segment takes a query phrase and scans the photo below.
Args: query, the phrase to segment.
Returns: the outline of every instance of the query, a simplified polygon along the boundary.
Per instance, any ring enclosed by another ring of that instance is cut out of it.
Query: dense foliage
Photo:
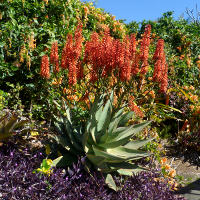
[[[175,20],[172,12],[164,13],[162,17],[155,21],[132,22],[126,25],[121,21],[90,3],[77,0],[34,0],[29,1],[21,0],[0,1],[0,198],[7,199],[130,199],[184,199],[174,195],[172,191],[177,189],[176,176],[176,170],[167,163],[167,158],[161,158],[162,138],[173,139],[173,147],[179,156],[183,155],[195,164],[199,165],[200,119],[200,38],[199,24],[182,18]],[[160,173],[146,166],[139,167],[147,170],[139,173],[133,173],[138,168],[136,164],[143,165],[136,160],[149,156],[151,151],[151,157],[145,158],[144,162],[150,162],[155,169],[161,168]],[[31,140],[32,149],[26,148],[26,139]],[[15,144],[8,140],[16,140],[16,133],[21,135]],[[40,149],[36,151],[33,147],[36,140]]]

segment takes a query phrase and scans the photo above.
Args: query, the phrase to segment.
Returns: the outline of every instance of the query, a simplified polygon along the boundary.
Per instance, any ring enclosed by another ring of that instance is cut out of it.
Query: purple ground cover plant
[[[104,176],[98,172],[93,172],[91,177],[85,170],[80,161],[69,169],[54,169],[54,173],[50,176],[46,176],[38,173],[33,173],[33,170],[39,167],[42,161],[45,157],[42,153],[36,152],[32,152],[27,149],[19,150],[16,144],[9,143],[0,147],[0,199],[7,200],[13,199],[28,200],[103,200],[132,200],[139,199],[144,200],[148,199],[161,200],[180,200],[185,199],[174,195],[164,182],[155,180],[155,178],[159,177],[159,174],[155,172],[142,172],[132,177],[126,178],[123,181],[122,177],[115,177],[117,184],[122,189],[117,192],[113,191],[106,186]]]

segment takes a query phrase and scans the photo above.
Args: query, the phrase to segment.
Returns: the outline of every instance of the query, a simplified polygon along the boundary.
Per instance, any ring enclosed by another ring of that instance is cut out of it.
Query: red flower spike
[[[142,62],[142,67],[144,67],[145,69],[142,69],[142,73],[145,74],[146,74],[146,65],[147,67],[148,65],[148,61],[149,51],[150,41],[151,29],[151,25],[147,24],[149,25],[146,25],[143,37],[142,38],[140,49],[140,59]]]
[[[76,73],[77,77],[76,76],[77,80],[80,80],[84,77],[83,70],[82,62],[80,60],[77,65],[77,75]]]
[[[132,34],[130,37],[130,49],[129,47],[130,55],[130,59],[133,60],[135,56],[136,52],[136,39],[135,34]]]
[[[50,63],[54,65],[53,72],[54,70],[54,74],[55,73],[59,72],[59,60],[58,49],[58,45],[57,41],[53,43],[51,48],[50,59]]]
[[[68,78],[69,76],[68,81],[69,85],[75,85],[77,81],[77,76],[76,78],[77,74],[76,61],[75,60],[71,60],[73,61],[69,64],[69,67]]]
[[[154,54],[153,58],[155,61],[153,77],[153,81],[160,83],[160,90],[158,90],[162,93],[166,93],[168,84],[168,74],[167,76],[168,70],[168,65],[166,64],[166,60],[164,50],[164,41],[163,39],[159,39],[157,43],[156,49]]]
[[[132,64],[131,70],[131,74],[134,75],[136,75],[140,70],[139,65],[140,57],[138,53],[136,53],[135,56],[135,58]]]
[[[44,78],[49,79],[50,77],[50,72],[49,63],[49,59],[47,55],[43,55],[45,56],[42,56],[41,64],[40,75]]]

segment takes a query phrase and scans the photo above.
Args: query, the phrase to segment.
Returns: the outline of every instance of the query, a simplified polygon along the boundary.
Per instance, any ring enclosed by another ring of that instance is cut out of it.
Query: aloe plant
[[[11,114],[7,112],[7,113],[2,115],[0,118],[0,142],[8,140],[13,134],[14,130],[18,129],[19,128],[24,126],[28,121],[26,120],[19,120],[19,117],[15,114]]]
[[[111,182],[111,175],[108,173],[114,172],[114,171],[124,175],[132,175],[132,173],[142,169],[130,161],[137,160],[150,155],[146,152],[140,150],[140,148],[150,140],[132,141],[131,142],[131,138],[136,134],[141,131],[150,124],[150,120],[139,124],[128,126],[126,127],[127,122],[134,116],[132,111],[124,113],[124,107],[117,111],[114,110],[113,105],[113,91],[105,104],[104,105],[105,95],[95,98],[90,111],[90,116],[86,123],[84,133],[80,133],[78,129],[73,126],[70,115],[69,108],[66,108],[66,117],[59,120],[56,124],[57,128],[61,134],[60,136],[56,136],[56,140],[64,147],[70,151],[75,154],[77,153],[84,152],[88,160],[100,171],[104,173],[108,174],[106,181],[114,190],[116,187],[113,180]],[[62,156],[55,160],[54,159],[54,164],[58,164],[62,160],[68,160],[68,155],[66,156]],[[63,128],[65,128],[65,132],[63,133]]]

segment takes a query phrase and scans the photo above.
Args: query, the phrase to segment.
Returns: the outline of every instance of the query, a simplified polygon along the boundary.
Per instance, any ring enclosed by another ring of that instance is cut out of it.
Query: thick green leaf
[[[82,147],[77,141],[74,136],[74,134],[73,130],[72,125],[68,119],[64,119],[64,124],[66,129],[66,133],[70,139],[71,144],[79,151],[82,151]]]
[[[117,187],[113,178],[111,174],[107,174],[106,176],[106,180],[105,181],[109,188],[113,189],[113,190],[117,191]]]
[[[133,111],[129,111],[131,112],[127,112],[121,116],[121,118],[119,122],[119,126],[125,126],[129,120],[133,117],[134,113]]]
[[[103,161],[108,162],[119,162],[127,160],[118,156],[116,156],[106,152],[106,151],[100,149],[94,146],[92,147],[94,152],[95,156],[103,157],[105,160]]]
[[[58,144],[62,145],[62,147],[66,149],[66,150],[71,152],[76,155],[79,151],[77,151],[71,143],[69,138],[66,136],[64,137],[59,135],[57,136],[52,137],[55,139]]]
[[[143,130],[143,128],[144,128],[150,124],[151,122],[149,121],[148,121],[138,124],[128,127],[127,126],[127,130],[125,130],[122,132],[116,132],[118,133],[114,135],[113,133],[114,138],[110,139],[110,143],[113,140],[120,140],[126,138],[130,136],[132,136],[137,133]]]
[[[152,140],[154,138],[143,140],[131,141],[125,145],[123,146],[129,149],[139,149],[140,148]]]
[[[140,167],[137,165],[130,163],[126,162],[123,162],[119,163],[109,163],[109,167],[112,169],[116,169],[114,170],[119,172],[117,173],[120,173],[122,175],[132,175],[132,173],[136,173],[143,170],[147,170],[144,168]]]
[[[133,149],[129,149],[121,146],[120,147],[109,149],[107,149],[107,153],[116,157],[118,157],[125,160],[132,160],[132,159],[134,160],[136,158],[140,158],[144,157],[149,156],[149,154],[143,151]]]
[[[111,99],[108,100],[104,108],[103,109],[103,110],[100,117],[98,117],[100,118],[96,120],[99,122],[97,124],[97,139],[98,141],[100,137],[106,133],[106,130],[108,127],[109,126],[112,113],[112,106],[111,101],[112,103],[112,96],[113,96],[112,94]]]
[[[64,155],[59,157],[54,160],[53,159],[52,167],[64,167],[72,165],[75,161],[76,163],[77,158],[76,157],[71,155],[72,154],[66,154]]]
[[[132,136],[133,135],[130,136],[126,138],[124,138],[120,140],[112,140],[112,142],[109,142],[109,141],[106,143],[102,143],[98,144],[99,147],[106,148],[106,149],[109,148],[114,148],[125,145],[129,141]]]

